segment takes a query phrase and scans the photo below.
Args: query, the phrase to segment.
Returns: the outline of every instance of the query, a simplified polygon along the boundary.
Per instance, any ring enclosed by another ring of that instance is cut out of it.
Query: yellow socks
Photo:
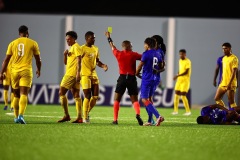
[[[186,96],[183,96],[181,97],[185,108],[186,112],[190,112],[190,110],[188,100]]]
[[[14,93],[11,92],[11,98],[10,96],[11,100],[11,104],[10,107],[13,108],[14,108],[13,105]]]
[[[64,95],[65,96],[60,96],[60,101],[61,105],[64,110],[65,115],[69,115],[68,108],[68,100],[66,96]]]
[[[15,118],[17,118],[19,114],[19,98],[15,97],[13,99],[13,103],[12,101],[14,109],[14,114]]]
[[[231,104],[230,105],[231,108],[237,107],[237,104],[235,103]]]
[[[81,119],[82,117],[82,102],[81,98],[75,98],[75,102],[77,114],[77,119]]]
[[[86,119],[87,119],[88,115],[88,112],[89,108],[88,110],[89,106],[89,99],[85,98],[84,97],[83,106],[83,118]]]
[[[178,112],[179,98],[180,96],[176,94],[175,93],[174,100],[174,112]]]
[[[4,100],[5,106],[8,106],[8,90],[4,90],[4,94],[3,92],[4,96]]]
[[[19,101],[19,115],[24,115],[27,105],[28,102],[27,95],[21,95]]]
[[[221,106],[225,107],[225,105],[223,101],[222,100],[218,100],[217,99],[216,104],[222,105]]]

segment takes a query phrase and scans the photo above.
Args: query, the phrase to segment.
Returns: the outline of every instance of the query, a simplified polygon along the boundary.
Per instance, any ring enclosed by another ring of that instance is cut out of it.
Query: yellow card
[[[112,33],[112,27],[108,27],[108,32]]]

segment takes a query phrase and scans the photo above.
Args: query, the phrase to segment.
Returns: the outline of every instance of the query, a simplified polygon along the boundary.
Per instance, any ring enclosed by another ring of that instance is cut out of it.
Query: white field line
[[[183,117],[175,118],[177,117],[172,118],[170,117],[166,119],[165,118],[164,122],[169,122],[184,123],[193,123],[193,124],[197,122],[193,121],[195,122],[189,122],[189,120],[193,120],[193,117]],[[36,115],[30,115],[26,114],[23,116],[28,117],[44,118],[62,118],[62,116],[52,116]],[[114,118],[112,117],[89,117],[92,119],[101,120],[105,120],[110,121]],[[134,118],[125,117],[121,117],[119,118],[120,122],[122,120],[132,120],[136,118],[132,117]],[[9,113],[6,113],[6,115],[10,116],[14,116],[13,112]],[[40,113],[38,114],[47,113],[53,113],[51,112],[33,112],[36,113]],[[76,118],[76,115],[75,117],[71,117],[72,119]]]

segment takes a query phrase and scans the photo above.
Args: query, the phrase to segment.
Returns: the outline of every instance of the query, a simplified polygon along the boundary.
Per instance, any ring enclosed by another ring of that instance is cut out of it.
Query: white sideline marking
[[[189,122],[184,120],[190,120],[188,119],[192,117],[180,117],[178,118],[167,118],[167,121],[165,118],[164,122],[169,122],[173,123],[171,122],[180,123],[190,123],[194,124],[197,122]],[[24,116],[29,117],[44,118],[62,118],[62,116],[51,116],[35,115],[26,115],[28,114],[24,115]],[[112,117],[95,117],[91,118],[90,116],[90,119],[107,120],[110,121],[114,118]],[[122,117],[118,119],[121,121],[122,120],[132,120],[136,118],[132,117],[134,118]],[[13,116],[15,115],[11,112],[10,113],[6,113],[6,115]],[[42,112],[45,113],[53,113],[51,112]],[[33,112],[36,113],[43,113],[41,112]],[[75,118],[77,117],[70,117],[74,119]]]

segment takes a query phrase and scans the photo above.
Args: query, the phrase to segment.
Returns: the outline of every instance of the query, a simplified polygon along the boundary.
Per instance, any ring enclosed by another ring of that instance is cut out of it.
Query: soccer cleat
[[[16,123],[20,123],[18,119],[19,118],[14,118],[14,122]]]
[[[161,122],[165,121],[164,120],[164,117],[160,116],[158,117],[160,118],[157,118],[155,126],[160,126]]]
[[[88,114],[87,119],[87,120],[90,124],[90,116]]]
[[[89,124],[90,123],[89,119],[85,119],[84,118],[83,123]]]
[[[4,110],[7,110],[8,108],[8,106],[6,106],[5,105]]]
[[[191,115],[191,112],[187,112],[182,115],[187,116]]]
[[[23,115],[19,115],[18,118],[19,123],[24,124],[26,124],[25,119],[24,121]]]
[[[117,125],[118,125],[118,121],[116,120],[117,121],[113,121],[112,124]]]
[[[83,123],[83,119],[81,118],[82,119],[77,119],[74,121],[71,122],[73,123]]]
[[[139,125],[143,126],[141,125],[143,125],[143,121],[140,116],[140,114],[139,116],[137,113],[136,118],[138,121]]]
[[[65,116],[61,119],[57,121],[59,122],[64,122],[72,120],[71,119],[69,115]]]
[[[153,126],[153,124],[149,122],[147,122],[142,125],[144,126]]]
[[[173,112],[170,114],[175,115],[179,114],[177,113],[179,112]]]
[[[151,124],[153,125],[157,124],[156,123],[152,117]]]
[[[83,120],[83,123],[88,123],[89,125],[90,121],[90,116],[88,115],[86,119]]]
[[[14,108],[12,107],[11,106],[10,111],[14,111]]]

